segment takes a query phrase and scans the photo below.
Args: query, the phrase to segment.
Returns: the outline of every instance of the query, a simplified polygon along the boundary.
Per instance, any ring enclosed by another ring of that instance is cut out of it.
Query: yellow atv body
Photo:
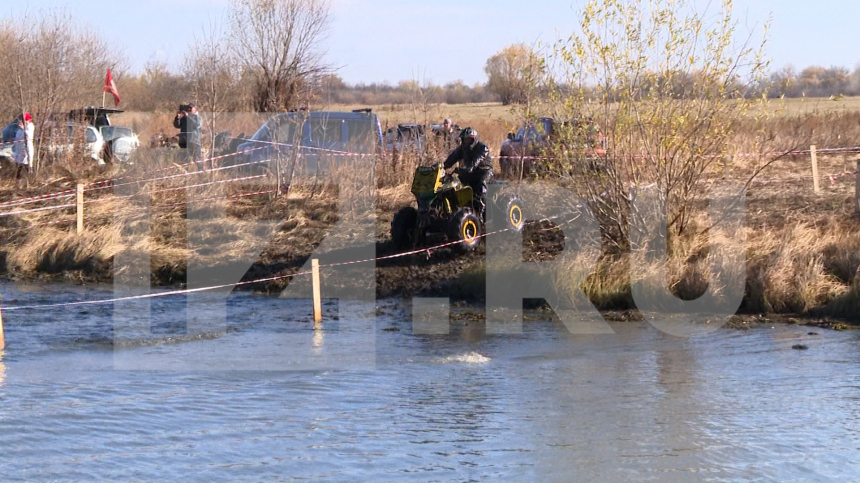
[[[415,172],[411,191],[416,199],[417,207],[407,206],[398,211],[392,222],[392,240],[396,248],[400,250],[413,249],[424,244],[430,235],[441,235],[456,247],[464,251],[469,251],[477,246],[481,238],[482,223],[475,212],[473,204],[473,192],[470,186],[463,186],[456,175],[446,175],[443,165],[440,163],[435,165],[418,167]]]

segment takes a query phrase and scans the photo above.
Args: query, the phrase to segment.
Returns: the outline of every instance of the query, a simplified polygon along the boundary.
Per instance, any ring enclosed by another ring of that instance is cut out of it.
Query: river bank
[[[78,235],[74,229],[74,208],[52,209],[68,199],[25,201],[36,196],[73,190],[77,181],[87,181],[59,171],[25,192],[15,190],[9,181],[0,184],[0,199],[4,212],[23,211],[20,215],[0,217],[0,277],[15,282],[111,283],[115,275],[115,258],[147,260],[139,276],[148,276],[153,286],[181,288],[187,283],[188,266],[214,268],[231,266],[238,260],[247,260],[242,289],[272,294],[282,292],[325,240],[327,249],[356,245],[357,235],[345,229],[333,235],[332,229],[346,216],[339,200],[351,195],[326,185],[298,185],[277,197],[269,179],[236,181],[238,174],[225,171],[195,174],[164,161],[163,166],[136,166],[122,177],[144,179],[136,188],[158,193],[144,203],[114,188],[87,191],[84,233]],[[806,161],[786,159],[786,177],[755,182],[747,193],[745,240],[709,240],[706,235],[688,239],[676,246],[668,263],[667,283],[678,297],[691,301],[708,290],[710,266],[708,258],[709,242],[718,249],[743,250],[746,262],[746,287],[739,313],[820,319],[857,320],[860,309],[860,221],[851,215],[852,189],[850,183],[834,181],[820,193],[813,192],[802,173]],[[485,243],[466,255],[447,248],[400,257],[390,242],[390,222],[396,210],[414,201],[405,182],[380,187],[361,215],[372,227],[358,227],[366,231],[364,252],[383,259],[367,262],[375,264],[376,297],[438,296],[481,305],[486,295]],[[554,283],[559,295],[567,297],[581,288],[600,311],[634,311],[628,253],[603,254],[595,269],[580,286],[560,277]],[[523,262],[550,260],[564,248],[564,232],[549,222],[530,222],[523,231]],[[845,158],[822,159],[822,172],[845,164]],[[181,185],[170,184],[177,175],[183,176]],[[152,181],[152,171],[165,174]],[[90,173],[93,180],[106,173]],[[213,244],[199,247],[200,239]]]

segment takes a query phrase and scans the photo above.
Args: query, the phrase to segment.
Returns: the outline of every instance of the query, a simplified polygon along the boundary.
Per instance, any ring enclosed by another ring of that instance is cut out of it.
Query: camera
[[[191,109],[191,106],[188,104],[183,104],[179,106],[179,111],[181,112],[190,113]]]

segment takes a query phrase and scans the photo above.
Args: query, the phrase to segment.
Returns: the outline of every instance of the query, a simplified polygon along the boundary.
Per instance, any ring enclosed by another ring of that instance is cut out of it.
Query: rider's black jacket
[[[466,147],[462,144],[452,151],[443,164],[446,169],[451,167],[459,161],[462,161],[462,166],[458,172],[461,181],[468,184],[480,181],[486,183],[492,176],[492,161],[489,149],[483,142],[476,142],[470,147]]]

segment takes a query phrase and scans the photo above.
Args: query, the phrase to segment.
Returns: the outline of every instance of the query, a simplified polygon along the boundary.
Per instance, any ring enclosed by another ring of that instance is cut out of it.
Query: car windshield
[[[73,144],[77,141],[83,140],[87,143],[93,143],[97,141],[97,137],[94,128],[73,124],[67,126],[68,130],[68,140],[69,144]]]
[[[132,129],[127,127],[113,126],[104,126],[100,129],[105,140],[110,140],[115,139],[121,137],[132,137],[133,135]]]
[[[274,119],[272,119],[263,124],[254,134],[251,138],[251,140],[256,141],[271,141],[270,131],[269,127],[270,123],[274,123]]]
[[[276,122],[278,128],[274,130],[273,139],[269,139],[274,142],[286,144],[291,144],[296,142],[300,142],[300,139],[296,139],[295,137],[297,133],[297,127],[298,123],[296,119],[281,119]]]

